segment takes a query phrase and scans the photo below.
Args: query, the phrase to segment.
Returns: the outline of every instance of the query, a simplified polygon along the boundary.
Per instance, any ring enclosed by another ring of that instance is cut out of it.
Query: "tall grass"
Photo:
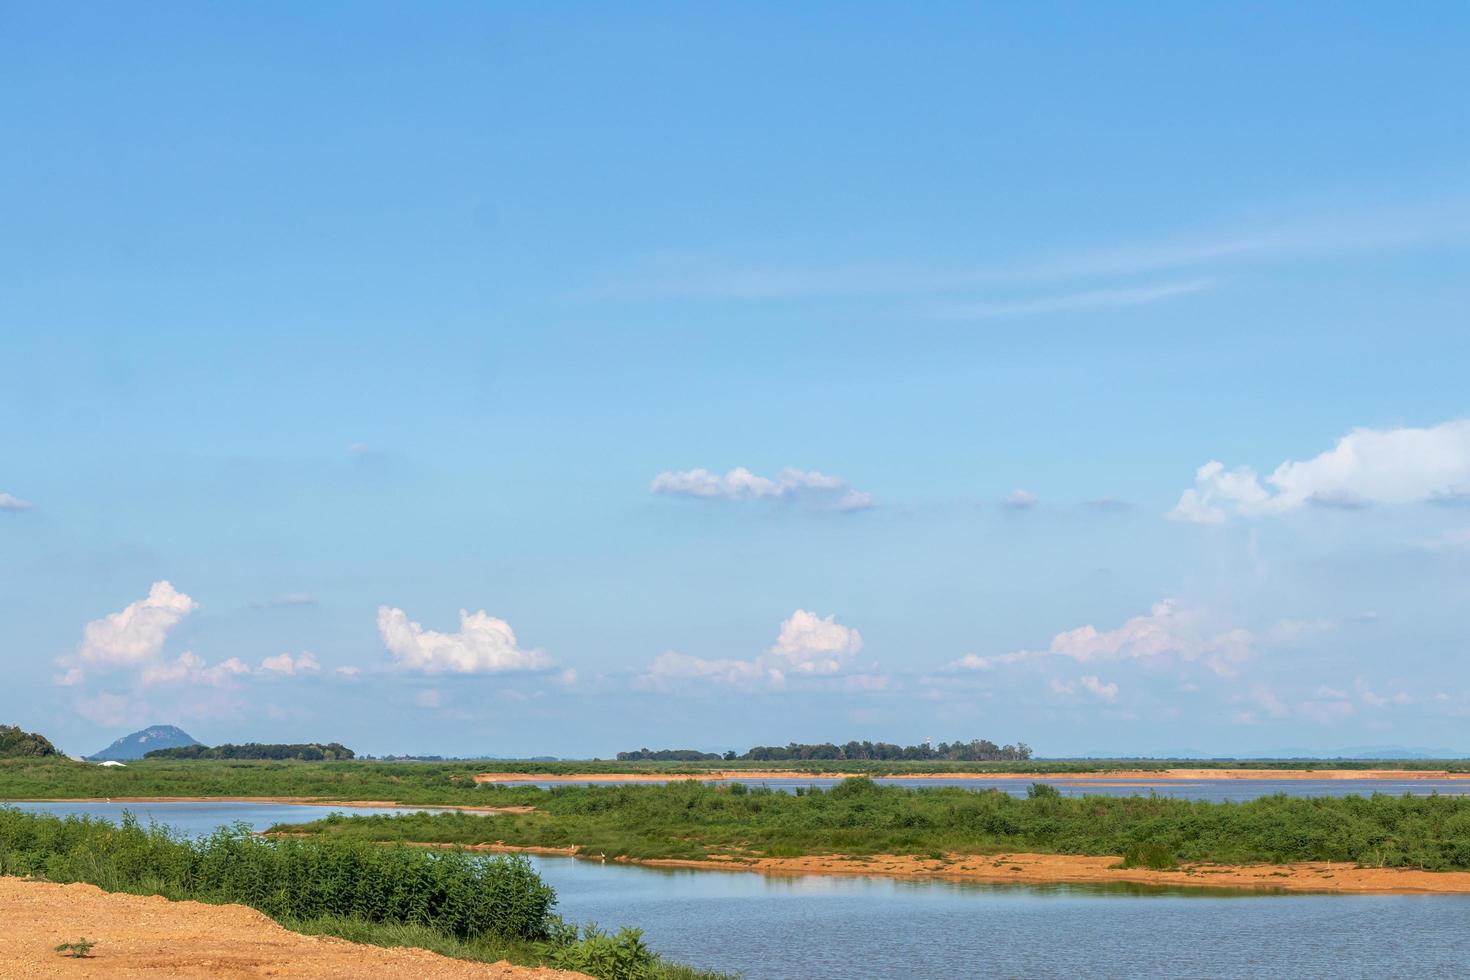
[[[57,882],[88,882],[113,891],[143,892],[249,905],[277,918],[308,919],[333,916],[357,918],[365,922],[418,925],[464,940],[488,933],[529,940],[545,939],[550,933],[555,896],[526,860],[513,857],[473,858],[456,851],[432,852],[402,847],[377,847],[351,840],[261,839],[242,828],[222,829],[205,838],[187,839],[157,825],[144,828],[129,813],[119,825],[83,817],[51,818],[0,807],[0,872],[13,875],[39,875]]]
[[[710,770],[788,770],[798,773],[835,772],[870,776],[926,773],[1093,772],[1120,768],[1155,770],[1181,765],[1193,768],[1256,767],[1266,779],[1273,769],[1429,769],[1470,770],[1470,762],[1418,760],[1399,762],[1316,760],[1245,762],[1236,761],[1090,760],[1006,762],[862,762],[716,763],[701,764],[637,762],[388,762],[366,761],[306,762],[287,761],[139,760],[123,768],[103,768],[62,758],[0,759],[0,800],[148,796],[306,796],[337,800],[386,800],[414,804],[508,804],[531,802],[537,791],[530,786],[476,786],[474,775],[489,771],[542,775],[643,773],[675,777]]]
[[[381,945],[416,945],[463,958],[558,964],[582,964],[599,980],[718,980],[718,976],[665,962],[650,951],[634,929],[611,935],[569,926],[554,916],[556,897],[525,858],[389,846],[349,838],[269,839],[254,836],[242,825],[193,840],[156,825],[144,827],[128,813],[119,824],[83,817],[56,817],[0,807],[0,874],[34,876],[61,883],[86,882],[108,890],[252,906],[297,931],[331,934]]]

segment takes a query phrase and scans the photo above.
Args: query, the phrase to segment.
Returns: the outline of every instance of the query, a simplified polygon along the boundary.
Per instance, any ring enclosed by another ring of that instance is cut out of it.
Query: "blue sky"
[[[337,739],[370,752],[602,755],[645,744],[727,748],[790,740],[1021,738],[1045,754],[1318,751],[1388,744],[1469,753],[1470,654],[1470,323],[1470,17],[1460,5],[1132,5],[623,5],[155,4],[125,7],[0,6],[0,321],[0,715],[86,752],[145,722],[175,722],[205,741]]]

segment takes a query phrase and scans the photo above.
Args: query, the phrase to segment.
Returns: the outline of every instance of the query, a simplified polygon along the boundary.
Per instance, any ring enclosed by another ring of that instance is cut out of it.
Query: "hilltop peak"
[[[104,749],[86,758],[91,761],[118,760],[130,760],[142,758],[149,751],[202,744],[181,729],[172,725],[151,725],[116,740]]]

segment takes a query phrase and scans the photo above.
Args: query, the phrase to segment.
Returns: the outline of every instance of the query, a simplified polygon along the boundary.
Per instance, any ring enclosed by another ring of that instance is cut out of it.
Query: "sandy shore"
[[[1128,781],[1135,782],[1227,780],[1393,780],[1404,781],[1470,779],[1470,772],[1450,772],[1442,770],[1273,770],[1242,768],[1220,769],[1194,769],[1179,768],[1163,770],[1120,770],[1055,773],[1025,772],[941,772],[888,774],[881,778],[964,780],[1079,781]],[[786,779],[842,779],[862,774],[789,770],[709,770],[690,774],[631,773],[577,774],[479,773],[474,778],[477,783],[565,782],[605,781],[610,782],[645,782]]]
[[[282,977],[345,980],[367,977],[430,978],[449,980],[588,980],[582,974],[498,963],[484,964],[452,959],[420,949],[377,947],[290,932],[257,911],[238,905],[213,905],[105,892],[89,884],[61,885],[0,876],[0,977],[70,977],[126,980],[161,977],[218,978]],[[54,946],[83,937],[97,942],[90,958],[74,959],[55,953]]]
[[[1404,894],[1470,894],[1470,871],[1434,872],[1395,868],[1363,868],[1351,862],[1310,862],[1281,865],[1242,865],[1196,864],[1169,871],[1121,868],[1119,856],[1092,856],[1015,853],[972,855],[953,853],[940,860],[907,855],[880,854],[867,856],[817,855],[792,858],[713,858],[706,860],[612,858],[612,862],[658,867],[762,874],[771,876],[846,875],[964,880],[982,883],[1060,884],[1132,883],[1144,885],[1305,892]],[[469,846],[465,849],[502,853],[529,853],[601,860],[600,855],[577,849],[486,844]]]

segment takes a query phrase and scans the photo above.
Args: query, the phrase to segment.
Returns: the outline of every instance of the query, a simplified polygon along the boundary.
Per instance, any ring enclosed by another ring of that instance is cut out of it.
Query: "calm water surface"
[[[1370,795],[1375,793],[1427,795],[1438,792],[1442,795],[1462,795],[1470,791],[1470,780],[1390,780],[1378,779],[1346,780],[1274,779],[1206,780],[1114,780],[1040,779],[1032,780],[886,777],[874,780],[880,784],[917,788],[957,787],[977,791],[996,789],[1018,796],[1025,796],[1031,782],[1043,782],[1054,786],[1065,796],[1099,795],[1122,796],[1153,793],[1174,798],[1213,801],[1244,801],[1278,793],[1299,797],[1322,796]],[[711,780],[713,784],[740,782],[788,793],[807,787],[830,788],[841,780],[826,778],[780,778],[748,780]],[[560,785],[631,785],[624,782],[590,779],[509,784],[550,788]]]
[[[874,980],[971,977],[1450,977],[1470,974],[1463,937],[1470,926],[1470,896],[1379,896],[1291,895],[1073,886],[1028,887],[812,876],[771,878],[745,873],[670,871],[538,856],[533,862],[559,895],[559,912],[568,919],[607,927],[638,926],[655,949],[688,963],[742,974],[748,980],[811,978],[870,978]],[[197,835],[241,820],[253,828],[324,817],[333,807],[253,803],[64,804],[22,802],[20,809],[118,819],[124,809]],[[404,812],[353,808],[346,813]]]
[[[168,825],[190,836],[208,834],[221,827],[243,822],[253,831],[264,830],[277,823],[299,823],[321,819],[333,813],[352,815],[419,813],[422,808],[391,808],[341,807],[268,803],[214,802],[106,803],[1,802],[0,804],[29,812],[43,812],[63,816],[80,815],[120,822],[124,811],[131,812],[145,825],[151,821]]]
[[[539,857],[535,863],[560,896],[561,913],[570,920],[639,925],[654,949],[699,966],[740,972],[749,980],[784,978],[872,978],[876,980],[971,977],[1452,977],[1470,973],[1462,938],[1470,921],[1470,897],[1289,895],[1155,890],[965,885],[872,878],[770,878],[744,873],[676,872]]]

